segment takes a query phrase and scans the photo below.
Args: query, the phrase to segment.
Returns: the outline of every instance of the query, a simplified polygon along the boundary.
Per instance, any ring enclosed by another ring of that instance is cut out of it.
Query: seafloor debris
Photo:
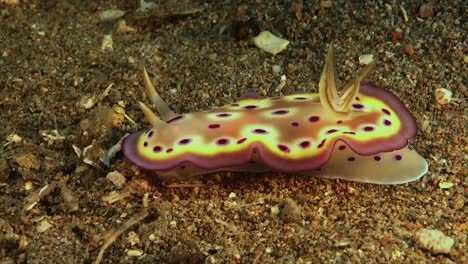
[[[148,216],[148,212],[147,210],[143,210],[142,212],[136,215],[123,224],[119,229],[110,231],[109,234],[102,236],[106,238],[104,243],[101,248],[99,253],[94,263],[99,264],[101,261],[105,251],[119,236],[133,226],[137,224],[143,220]]]
[[[445,88],[440,88],[435,90],[435,97],[438,103],[442,105],[444,105],[449,104],[452,99],[452,92],[449,90]]]
[[[268,31],[262,31],[257,37],[253,38],[253,41],[256,46],[262,50],[266,52],[270,53],[274,55],[277,54],[282,51],[288,46],[289,42],[288,40],[277,37],[270,32]]]
[[[30,169],[37,171],[40,169],[40,162],[38,158],[34,154],[30,153],[24,155],[22,155],[15,158],[15,160],[18,164],[18,165],[24,169],[28,170],[32,170]]]
[[[187,0],[171,1],[161,1],[160,5],[154,2],[141,0],[140,3],[140,8],[137,9],[134,14],[130,15],[130,18],[136,20],[160,20],[158,21],[180,18],[196,14],[201,12],[206,8],[198,6],[193,6],[192,2]]]
[[[125,15],[125,11],[123,11],[119,9],[109,9],[111,10],[106,10],[99,13],[98,16],[101,21],[110,21],[118,19]]]
[[[364,54],[360,56],[359,57],[359,63],[362,65],[367,65],[371,64],[374,60],[374,58],[373,54]]]
[[[124,187],[125,182],[126,184],[126,179],[121,173],[117,171],[113,171],[113,172],[108,173],[106,177],[109,180],[117,187],[119,188],[119,189]]]
[[[422,229],[417,232],[415,236],[415,240],[418,246],[429,251],[434,254],[445,254],[449,253],[454,243],[454,239],[444,235],[441,231],[433,229]]]

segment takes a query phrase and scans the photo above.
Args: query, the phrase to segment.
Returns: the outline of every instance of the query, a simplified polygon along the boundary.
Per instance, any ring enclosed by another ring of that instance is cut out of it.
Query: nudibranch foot
[[[141,102],[140,107],[152,128],[143,132],[134,133],[125,138],[122,144],[122,149],[126,158],[143,169],[155,172],[162,177],[177,177],[181,178],[221,171],[263,172],[267,170],[381,184],[396,184],[416,180],[427,172],[427,162],[418,154],[408,147],[409,140],[414,137],[417,131],[416,121],[404,104],[391,92],[374,84],[361,84],[362,79],[372,70],[373,65],[368,66],[358,73],[352,83],[339,94],[336,85],[334,48],[330,46],[320,81],[318,94],[307,93],[295,94],[280,97],[264,98],[254,92],[249,92],[240,100],[224,106],[205,111],[176,115],[161,98],[152,84],[145,69],[144,82],[149,99],[157,108],[160,118]]]
[[[162,178],[166,179],[167,178],[173,178],[181,180],[184,180],[191,177],[196,176],[209,174],[217,172],[241,172],[260,173],[264,172],[271,171],[271,169],[264,165],[260,163],[253,163],[240,166],[211,170],[199,168],[190,163],[184,163],[173,169],[165,171],[158,171],[156,174]]]
[[[301,174],[309,176],[315,176],[334,179],[337,178],[352,181],[380,184],[401,184],[417,180],[427,172],[428,168],[427,162],[418,153],[407,146],[402,149],[368,156],[362,156],[357,154],[351,150],[344,144],[336,144],[332,155],[329,161],[324,166],[317,170],[306,172]]]

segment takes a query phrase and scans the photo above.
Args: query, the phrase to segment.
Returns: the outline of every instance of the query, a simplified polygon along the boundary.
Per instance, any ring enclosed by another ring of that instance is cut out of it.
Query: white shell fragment
[[[371,64],[374,60],[374,55],[372,54],[364,54],[360,56],[359,57],[359,63],[362,65],[367,65]]]
[[[435,90],[435,97],[438,103],[442,105],[445,105],[449,103],[452,99],[452,92],[449,90],[445,88],[440,88]]]
[[[132,249],[127,251],[127,256],[132,257],[139,257],[143,255],[143,251],[136,249]]]
[[[125,15],[125,12],[121,10],[117,9],[113,9],[109,10],[103,11],[98,14],[99,19],[102,21],[110,21],[118,19]]]
[[[116,186],[119,188],[123,188],[124,184],[126,183],[126,179],[121,173],[117,171],[113,171],[113,172],[108,173],[106,177],[109,180]]]
[[[428,250],[434,254],[446,254],[450,252],[450,250],[454,243],[454,239],[444,235],[441,231],[432,229],[421,229],[416,233],[415,238],[417,245],[421,248]]]
[[[274,55],[277,54],[283,50],[288,46],[289,42],[288,40],[277,37],[270,32],[268,31],[262,31],[257,37],[253,38],[253,41],[256,46],[262,50],[266,52]]]

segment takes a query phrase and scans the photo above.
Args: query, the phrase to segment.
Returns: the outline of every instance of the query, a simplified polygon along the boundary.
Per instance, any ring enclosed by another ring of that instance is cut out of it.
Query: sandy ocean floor
[[[2,0],[0,7],[0,263],[92,263],[98,259],[106,263],[467,263],[468,211],[465,204],[468,189],[467,172],[467,52],[466,1],[382,1],[263,1],[165,1],[148,11],[137,12],[139,1],[23,1]],[[359,56],[372,53],[379,61],[376,72],[368,79],[396,93],[415,116],[420,129],[411,144],[429,163],[429,173],[416,182],[393,186],[376,185],[274,173],[216,173],[181,181],[164,181],[138,169],[118,153],[107,166],[100,159],[123,135],[149,127],[137,105],[139,100],[146,101],[141,70],[146,66],[160,94],[174,111],[181,113],[204,110],[234,102],[250,89],[266,96],[288,95],[298,90],[316,92],[327,48],[333,40],[335,44],[339,82],[344,85],[360,67]],[[290,41],[288,48],[274,56],[264,52],[250,42],[251,37],[265,29]],[[425,249],[417,232],[424,229],[437,230],[446,235],[445,245],[453,239],[453,246],[443,249]],[[453,94],[449,104],[441,104],[436,98],[436,89],[449,89]],[[112,8],[125,11],[120,23],[117,12],[105,22],[97,15]],[[278,89],[283,74],[287,78],[283,88]],[[132,124],[123,113],[137,123]]]

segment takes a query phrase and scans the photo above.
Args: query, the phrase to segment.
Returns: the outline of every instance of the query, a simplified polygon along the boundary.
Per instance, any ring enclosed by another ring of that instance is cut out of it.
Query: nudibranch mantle
[[[146,117],[154,125],[150,130],[129,135],[123,142],[123,153],[131,162],[144,169],[155,171],[160,175],[190,176],[208,173],[214,171],[265,171],[270,170],[365,182],[388,184],[402,183],[417,179],[427,172],[427,162],[408,146],[408,140],[415,136],[417,129],[414,118],[401,101],[389,91],[370,83],[361,85],[360,81],[371,68],[366,69],[357,77],[355,82],[339,97],[334,84],[334,56],[332,46],[327,56],[325,67],[319,86],[320,94],[303,93],[280,97],[264,98],[253,92],[249,92],[246,96],[237,102],[207,111],[178,115],[173,113],[159,96],[152,85],[146,72],[144,73],[147,92],[165,121],[160,120],[145,106],[141,104]]]

